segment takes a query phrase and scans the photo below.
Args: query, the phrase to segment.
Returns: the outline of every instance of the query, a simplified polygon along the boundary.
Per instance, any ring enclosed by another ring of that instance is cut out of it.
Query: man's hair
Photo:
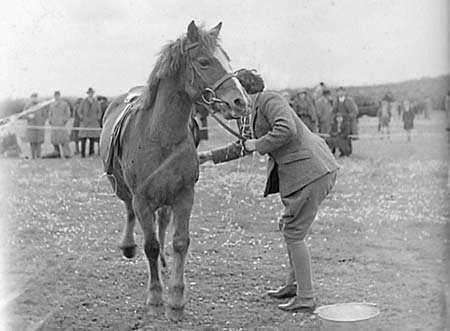
[[[241,69],[236,72],[236,76],[237,78],[248,94],[254,94],[263,91],[265,86],[263,80],[259,74],[257,74],[256,70],[252,69],[253,70],[245,69]]]

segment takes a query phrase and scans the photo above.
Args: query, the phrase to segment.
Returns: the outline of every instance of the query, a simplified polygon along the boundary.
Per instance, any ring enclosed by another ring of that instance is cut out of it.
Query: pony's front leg
[[[136,253],[136,248],[137,246],[135,242],[134,231],[136,217],[133,208],[131,198],[124,201],[126,206],[127,212],[127,220],[123,232],[122,240],[120,244],[119,243],[119,248],[122,250],[123,254],[126,258],[133,258]]]
[[[158,234],[160,246],[160,258],[163,269],[165,272],[167,269],[167,261],[165,253],[165,240],[167,228],[170,221],[171,214],[171,210],[169,206],[165,206],[160,208],[157,212]]]
[[[162,295],[163,291],[159,269],[158,259],[159,255],[160,247],[156,234],[155,229],[154,210],[150,207],[151,205],[150,201],[142,195],[135,195],[133,198],[133,207],[140,223],[144,234],[144,250],[149,263],[149,274],[148,295],[146,303],[151,314],[155,314],[159,312],[158,307],[163,306],[163,299]]]
[[[174,256],[173,259],[173,268],[171,272],[171,277],[168,290],[168,304],[166,310],[166,317],[173,321],[180,321],[183,316],[185,303],[184,298],[184,291],[185,287],[184,278],[184,271],[185,261],[190,241],[189,234],[189,221],[194,199],[194,190],[193,187],[187,189],[181,193],[173,206],[173,224],[174,228],[173,245]]]

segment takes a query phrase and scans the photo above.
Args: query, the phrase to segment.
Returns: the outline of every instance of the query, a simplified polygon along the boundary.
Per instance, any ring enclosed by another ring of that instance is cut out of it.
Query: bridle
[[[217,97],[216,94],[217,89],[227,81],[235,77],[236,77],[235,73],[229,73],[227,72],[220,78],[210,86],[205,88],[204,89],[201,94],[201,100],[194,102],[203,106],[207,109],[209,113],[222,127],[233,135],[244,141],[247,139],[238,132],[233,129],[220,119],[216,114],[217,111],[213,109],[212,105],[216,103],[226,103],[225,101]],[[193,84],[195,77],[194,73],[202,79],[206,83],[208,80],[195,64],[190,55],[190,50],[191,50],[199,46],[199,42],[195,42],[186,47],[183,51],[186,52],[187,57],[192,73],[191,84]],[[221,49],[220,45],[216,45]]]
[[[235,73],[226,73],[210,86],[204,89],[201,94],[201,100],[207,105],[211,105],[215,103],[225,103],[225,101],[221,99],[216,97],[216,90],[227,81],[235,77]],[[193,72],[191,80],[191,84],[193,84],[195,78],[194,71],[205,83],[209,80],[207,78],[195,64],[190,55],[190,51],[195,48],[200,46],[197,41],[196,43],[191,44],[184,49],[186,53],[189,64],[192,71]],[[220,45],[216,46],[221,49]]]

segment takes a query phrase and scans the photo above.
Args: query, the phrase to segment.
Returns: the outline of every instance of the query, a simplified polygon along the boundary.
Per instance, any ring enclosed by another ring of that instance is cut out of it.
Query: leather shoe
[[[280,299],[295,297],[296,295],[297,286],[293,284],[289,285],[286,285],[275,290],[268,290],[267,295],[273,298]]]
[[[278,308],[284,311],[294,312],[297,311],[302,310],[307,311],[311,311],[311,312],[315,310],[316,306],[315,300],[312,298],[304,298],[294,297],[287,303],[278,305]]]

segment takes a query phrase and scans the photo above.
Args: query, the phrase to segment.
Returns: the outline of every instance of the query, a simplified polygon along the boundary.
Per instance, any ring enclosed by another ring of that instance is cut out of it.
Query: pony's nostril
[[[239,108],[243,108],[245,107],[245,103],[244,100],[240,99],[242,98],[238,98],[234,100],[235,107],[236,105]]]

